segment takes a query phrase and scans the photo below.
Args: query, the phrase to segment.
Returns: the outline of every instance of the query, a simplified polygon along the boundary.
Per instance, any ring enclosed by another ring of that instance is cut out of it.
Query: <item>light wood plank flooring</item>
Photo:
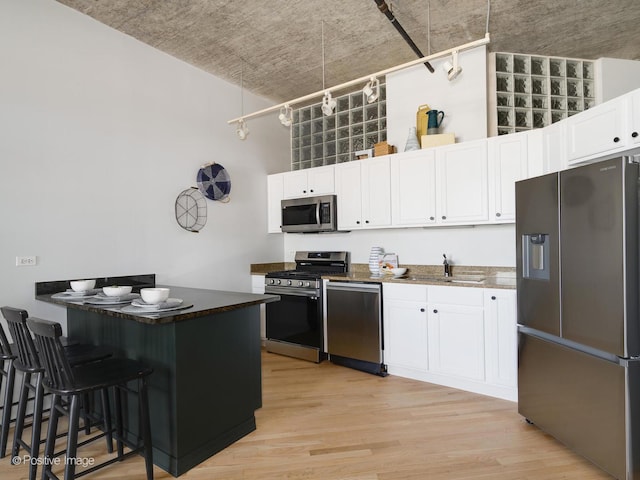
[[[583,480],[612,478],[535,427],[527,424],[518,414],[515,403],[392,376],[382,378],[325,362],[319,365],[263,352],[263,408],[256,412],[257,430],[179,478],[187,480],[247,480],[425,480],[503,479],[524,480],[578,479]],[[135,457],[83,478],[139,480],[145,478],[142,457]],[[8,456],[0,461],[0,480],[27,479],[26,466],[11,466]],[[95,447],[80,454],[101,460],[102,442],[97,442]],[[173,477],[156,467],[155,479],[169,479]]]

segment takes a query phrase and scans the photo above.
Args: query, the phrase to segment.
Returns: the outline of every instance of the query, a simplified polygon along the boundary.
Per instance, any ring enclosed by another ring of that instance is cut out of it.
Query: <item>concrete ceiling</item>
[[[374,0],[56,0],[136,39],[239,86],[242,69],[244,88],[280,103],[323,89],[321,24],[324,19],[325,67],[325,86],[329,87],[418,58],[389,21],[378,9]],[[491,0],[489,30],[492,39],[487,49],[492,52],[500,51],[593,59],[608,57],[640,60],[640,0]],[[440,52],[485,36],[488,0],[387,0],[399,22],[424,54]]]

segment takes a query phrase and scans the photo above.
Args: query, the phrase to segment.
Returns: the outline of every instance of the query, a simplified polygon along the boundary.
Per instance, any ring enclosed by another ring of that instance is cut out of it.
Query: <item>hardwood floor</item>
[[[324,362],[319,365],[263,352],[263,408],[256,412],[257,430],[180,477],[186,480],[254,480],[433,480],[494,479],[525,480],[578,479],[583,480],[612,478],[535,427],[527,424],[518,414],[515,403],[392,376],[382,378]],[[84,478],[144,480],[144,462],[140,456],[112,466]],[[12,466],[8,457],[0,460],[0,480],[26,479],[26,466]],[[95,448],[80,453],[84,457],[94,456],[99,462],[104,444],[98,441]],[[157,467],[153,470],[157,480],[174,478]]]

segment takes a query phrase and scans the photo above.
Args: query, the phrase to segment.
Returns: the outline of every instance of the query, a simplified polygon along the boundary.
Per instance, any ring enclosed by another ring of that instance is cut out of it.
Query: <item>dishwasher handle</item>
[[[327,290],[344,291],[376,292],[380,292],[381,286],[379,283],[370,283],[348,282],[331,282],[331,281],[327,283]]]

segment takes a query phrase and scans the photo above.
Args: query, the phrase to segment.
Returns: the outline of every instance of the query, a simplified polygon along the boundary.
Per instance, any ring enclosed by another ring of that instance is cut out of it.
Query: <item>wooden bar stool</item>
[[[110,358],[97,362],[71,367],[61,344],[62,329],[59,323],[32,317],[26,321],[34,335],[46,374],[43,384],[46,391],[52,393],[52,404],[44,456],[43,479],[59,479],[51,470],[56,438],[59,415],[67,415],[69,419],[69,432],[67,438],[66,459],[77,459],[79,413],[82,396],[91,392],[114,389],[116,421],[115,436],[117,444],[117,456],[76,474],[74,461],[65,461],[64,480],[71,480],[87,474],[139,452],[144,452],[147,480],[153,480],[153,469],[147,379],[153,370],[140,362],[123,358]],[[133,446],[131,450],[124,455],[121,392],[138,393],[139,432],[142,437],[142,444]],[[126,384],[137,381],[137,391],[130,389]],[[62,401],[63,397],[69,401],[66,406]],[[93,438],[81,443],[83,445],[95,439]]]
[[[41,439],[41,426],[43,419],[43,402],[44,398],[43,379],[45,370],[40,361],[36,347],[26,322],[28,314],[25,310],[4,306],[0,310],[7,321],[17,355],[13,363],[14,369],[22,373],[22,379],[16,419],[13,445],[12,450],[12,457],[18,456],[21,447],[27,450],[33,460],[38,458]],[[62,348],[69,364],[78,365],[98,361],[109,357],[112,352],[108,349],[89,345],[77,344]],[[29,426],[25,423],[27,415],[27,403],[30,399],[34,401],[33,410],[31,438],[29,443],[23,439],[24,428]],[[102,398],[104,415],[103,422],[110,428],[109,405],[106,393]],[[30,462],[29,480],[35,480],[37,469],[37,462]],[[29,397],[31,391],[34,397]],[[89,428],[87,423],[84,427]]]

